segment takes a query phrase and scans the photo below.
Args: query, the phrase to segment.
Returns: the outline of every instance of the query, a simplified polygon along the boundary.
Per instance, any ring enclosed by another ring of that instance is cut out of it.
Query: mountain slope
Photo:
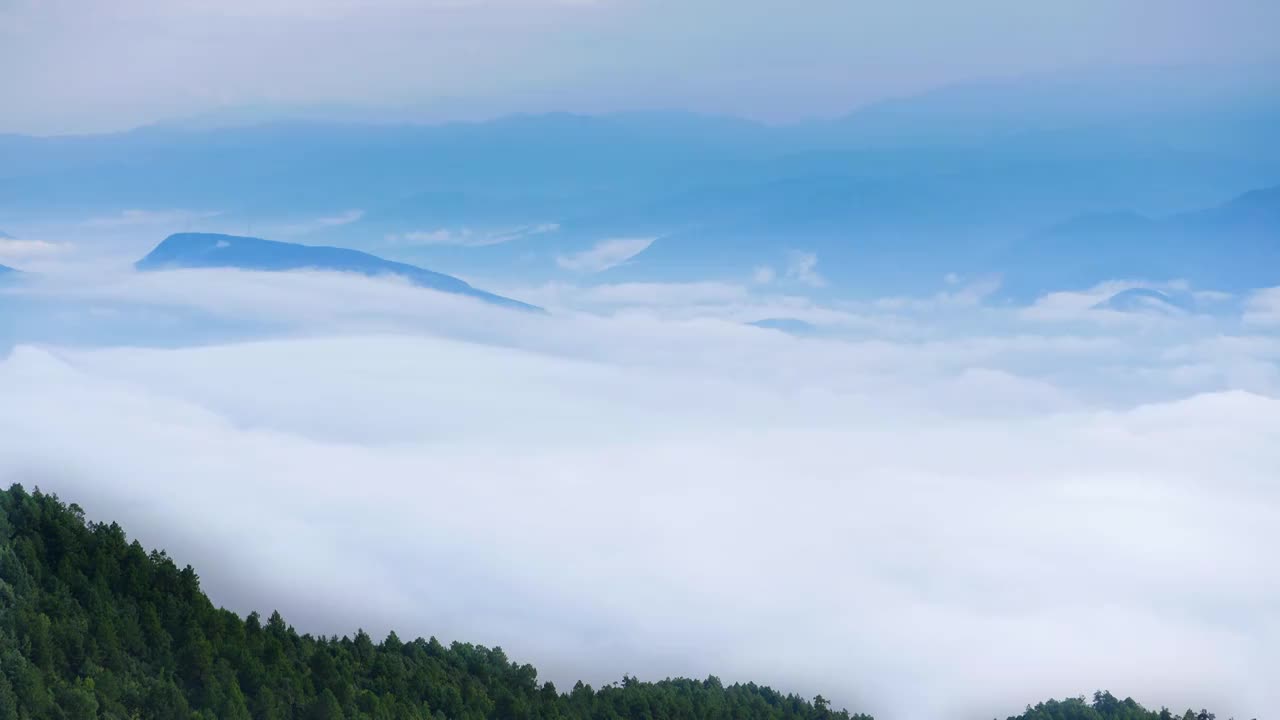
[[[1194,310],[1194,302],[1188,295],[1157,290],[1149,288],[1137,287],[1121,291],[1094,305],[1095,309],[1129,313],[1150,313],[1168,315]]]
[[[1228,230],[1238,233],[1251,233],[1274,240],[1280,239],[1280,185],[1246,192],[1220,207],[1174,216],[1173,221],[1185,232],[1211,233]]]
[[[134,264],[138,269],[146,271],[179,268],[229,268],[274,272],[309,269],[356,273],[372,277],[390,275],[401,276],[420,287],[477,298],[493,304],[525,310],[540,310],[534,306],[477,289],[458,278],[346,248],[302,245],[247,237],[206,233],[180,233],[168,237],[146,256]]]
[[[820,696],[812,702],[753,684],[724,686],[718,679],[641,682],[633,678],[595,690],[580,682],[567,694],[538,681],[535,668],[510,661],[500,648],[418,639],[404,643],[393,633],[377,644],[364,632],[340,639],[300,635],[275,612],[265,622],[255,613],[245,618],[212,606],[191,566],[181,569],[165,554],[129,541],[119,525],[87,523],[79,506],[62,504],[56,497],[14,487],[0,493],[0,718],[146,718],[150,720],[245,720],[249,718],[382,720],[459,718],[463,720],[612,719],[871,720],[870,716],[833,711]]]
[[[1186,280],[1199,289],[1244,290],[1280,284],[1280,185],[1245,193],[1220,206],[1153,219],[1129,211],[1083,214],[1042,231],[1013,247],[998,261],[1009,288],[1079,287],[1119,278],[1159,281]]]
[[[1274,64],[1226,68],[1171,66],[1081,68],[962,83],[875,103],[830,123],[832,131],[858,144],[958,145],[1068,128],[1106,128],[1108,135],[1142,136],[1174,146],[1257,149],[1275,159],[1274,130],[1280,118],[1280,97]]]

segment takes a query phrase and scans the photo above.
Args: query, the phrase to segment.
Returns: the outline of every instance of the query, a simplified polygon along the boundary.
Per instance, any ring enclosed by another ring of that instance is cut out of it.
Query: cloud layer
[[[557,682],[691,674],[766,682],[893,718],[988,717],[1016,711],[1029,701],[1108,687],[1155,704],[1197,705],[1248,718],[1280,702],[1271,679],[1280,668],[1280,578],[1269,550],[1280,541],[1279,337],[1231,318],[1037,314],[1030,309],[988,308],[957,290],[934,298],[831,307],[714,284],[560,287],[554,315],[532,318],[386,281],[330,275],[186,271],[28,284],[1,296],[40,318],[10,330],[17,345],[0,367],[0,477],[55,490],[196,566],[214,599],[239,611],[278,608],[304,631],[346,634],[358,626],[501,645]],[[780,314],[805,318],[832,334],[803,340],[741,322]],[[114,348],[92,342],[89,324],[106,325]]]
[[[573,271],[590,273],[599,272],[618,266],[645,251],[657,239],[653,237],[643,237],[639,238],[612,238],[599,241],[587,250],[557,257],[557,264],[562,268]]]

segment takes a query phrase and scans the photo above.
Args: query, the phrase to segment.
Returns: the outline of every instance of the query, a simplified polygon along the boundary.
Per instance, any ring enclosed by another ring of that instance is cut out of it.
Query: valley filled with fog
[[[117,110],[153,120],[122,131],[83,120],[85,134],[0,133],[0,486],[40,487],[196,570],[211,601],[241,615],[278,610],[303,634],[436,637],[499,647],[559,686],[681,676],[766,684],[884,718],[1004,717],[1040,700],[1109,689],[1155,707],[1213,707],[1221,719],[1257,717],[1280,705],[1280,366],[1280,72],[1235,57],[1239,64],[1101,66],[964,80],[919,92],[890,93],[844,114],[761,107],[746,117],[631,107],[599,92],[603,112],[465,113],[465,122],[386,111],[358,92],[339,108],[295,102],[269,112],[232,103],[187,114]],[[286,3],[269,3],[255,27],[264,33],[290,14]],[[554,3],[559,13],[622,12],[604,3]],[[19,128],[51,121],[33,109],[10,119]],[[324,23],[353,9],[337,2],[307,22]],[[0,41],[19,23],[0,9]],[[445,3],[461,19],[475,7]]]
[[[1122,312],[1095,308],[1115,287],[1050,294],[1025,307],[991,306],[981,285],[924,296],[824,303],[748,285],[660,283],[512,288],[507,292],[549,308],[535,315],[411,286],[395,278],[197,269],[33,278],[4,289],[11,348],[0,366],[0,474],[75,498],[93,516],[120,520],[142,540],[197,566],[212,599],[240,612],[278,608],[307,632],[344,634],[358,626],[500,645],[558,682],[679,674],[779,683],[877,713],[976,712],[1108,683],[1176,705],[1210,702],[1224,712],[1272,705],[1277,579],[1268,549],[1279,540],[1274,475],[1280,467],[1280,344],[1276,293],[1265,290],[1238,299],[1239,310],[1214,314]],[[747,324],[778,316],[805,322],[800,334]]]

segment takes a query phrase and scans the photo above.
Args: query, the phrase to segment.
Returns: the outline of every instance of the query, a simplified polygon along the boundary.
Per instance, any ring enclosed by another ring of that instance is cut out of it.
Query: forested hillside
[[[1074,698],[1062,701],[1050,700],[1029,708],[1022,714],[1012,717],[1008,720],[1216,720],[1215,714],[1203,709],[1198,712],[1189,709],[1178,715],[1165,708],[1158,711],[1148,710],[1130,698],[1118,699],[1108,692],[1095,692],[1091,703],[1082,698]]]
[[[461,718],[616,718],[871,719],[831,709],[822,697],[809,701],[752,684],[724,686],[718,679],[644,682],[631,678],[597,689],[580,683],[564,694],[550,683],[540,683],[532,665],[514,663],[498,648],[418,639],[406,643],[392,634],[378,643],[363,632],[340,639],[300,635],[275,612],[265,622],[255,613],[245,618],[214,607],[202,591],[193,568],[180,568],[161,551],[148,552],[117,525],[86,522],[79,507],[16,486],[0,494],[0,718],[46,719],[139,718],[146,720],[210,719]]]
[[[0,720],[85,720],[95,718],[137,718],[146,720],[265,719],[547,718],[620,720],[717,718],[726,720],[791,719],[871,720],[870,716],[834,710],[820,695],[811,701],[750,683],[725,686],[716,677],[643,682],[629,677],[598,689],[579,683],[566,693],[538,680],[535,668],[510,661],[501,649],[458,643],[446,647],[435,639],[404,642],[393,633],[378,643],[363,632],[339,639],[300,635],[275,612],[264,622],[256,612],[245,618],[211,605],[192,567],[179,568],[163,551],[147,551],[136,541],[130,542],[119,525],[87,522],[80,507],[17,485],[0,493]],[[1082,700],[1052,701],[1029,709],[1016,720],[1164,720],[1180,716],[1147,710],[1100,692],[1089,705]],[[1187,712],[1188,720],[1213,720],[1213,714]]]

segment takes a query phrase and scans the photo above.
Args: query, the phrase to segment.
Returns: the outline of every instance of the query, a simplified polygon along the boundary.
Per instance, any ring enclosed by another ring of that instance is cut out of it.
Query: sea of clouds
[[[888,718],[987,718],[1019,712],[1026,703],[1107,688],[1151,705],[1211,707],[1221,716],[1258,717],[1280,703],[1280,568],[1280,331],[1277,289],[1221,301],[1215,313],[1122,313],[1090,309],[1125,284],[1053,294],[1017,308],[994,300],[994,281],[953,279],[934,297],[818,303],[754,281],[491,288],[548,307],[546,316],[499,309],[396,282],[322,273],[192,272],[65,272],[24,278],[0,292],[0,481],[40,485],[196,568],[214,601],[240,612],[280,610],[301,632],[347,634],[358,628],[497,645],[559,685],[682,675],[762,682]],[[774,317],[806,322],[801,336],[745,324]]]

